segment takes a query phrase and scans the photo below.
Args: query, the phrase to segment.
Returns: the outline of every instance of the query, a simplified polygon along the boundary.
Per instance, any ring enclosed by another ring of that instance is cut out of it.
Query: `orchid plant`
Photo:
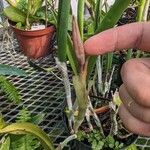
[[[101,135],[105,138],[104,131],[103,131],[101,122],[95,112],[90,99],[89,93],[94,85],[95,81],[95,76],[97,76],[98,82],[97,88],[102,98],[107,98],[110,93],[110,89],[112,78],[115,68],[115,66],[112,66],[113,58],[114,53],[110,53],[104,56],[92,57],[94,56],[86,56],[83,44],[86,39],[98,33],[110,28],[114,27],[117,23],[125,10],[130,4],[132,0],[116,0],[112,6],[104,11],[102,6],[106,6],[106,1],[98,0],[78,0],[77,5],[77,15],[72,8],[72,34],[69,34],[68,30],[70,14],[71,2],[70,0],[60,0],[59,3],[57,29],[58,58],[56,60],[58,67],[62,72],[66,93],[68,112],[67,116],[68,116],[69,127],[72,134],[74,134],[71,139],[76,138],[79,128],[85,119],[90,130],[93,130],[93,126],[91,122],[91,117],[93,117],[95,123],[99,129]],[[67,70],[66,60],[69,60],[70,65],[72,69],[72,81],[75,92],[76,98],[74,103],[71,98],[71,90],[70,83]],[[91,20],[90,29],[90,33],[87,35],[84,31],[84,11],[86,7],[88,9]],[[117,134],[118,130],[116,126],[116,119],[114,118],[112,125],[115,131],[110,131],[110,135]],[[115,118],[117,113],[117,108],[112,102],[110,106],[114,112]],[[144,7],[149,6],[141,1],[140,3],[138,0],[139,10],[141,14],[141,3]],[[93,70],[96,65],[96,75],[94,75],[91,85],[91,78]],[[103,68],[101,63],[104,58],[106,59],[106,68]],[[131,54],[131,50],[129,50],[127,54],[128,59],[132,57]],[[105,79],[103,82],[102,76],[102,72],[105,72]],[[115,92],[115,94],[113,98],[115,102],[118,97]],[[142,12],[146,10],[143,8]]]
[[[92,127],[90,121],[89,114],[92,113],[94,118],[95,122],[100,129],[100,130],[103,135],[103,132],[100,121],[94,110],[89,97],[89,92],[92,87],[88,85],[90,80],[89,78],[97,59],[98,58],[86,56],[83,44],[84,40],[84,11],[85,5],[90,4],[89,9],[92,9],[93,18],[94,34],[105,30],[114,26],[117,22],[126,8],[130,4],[130,0],[125,1],[121,0],[117,0],[110,9],[103,17],[103,19],[100,18],[102,10],[102,1],[99,0],[95,1],[88,1],[78,0],[78,10],[77,19],[73,15],[72,22],[72,42],[70,36],[68,33],[68,21],[70,9],[70,0],[63,0],[59,2],[58,21],[58,32],[57,36],[58,42],[58,55],[57,64],[61,67],[66,65],[65,61],[67,55],[74,74],[73,77],[73,86],[75,90],[76,96],[76,101],[73,103],[71,100],[71,96],[69,95],[67,100],[68,104],[69,114],[69,125],[73,133],[77,133],[79,128],[85,117],[91,129]],[[67,74],[67,70],[62,67],[62,71],[64,76],[64,82],[68,76],[65,76]],[[71,85],[66,85],[65,81],[66,88],[66,93],[70,94],[69,93],[70,88],[67,88]],[[75,120],[73,116],[76,111],[79,112]],[[64,28],[62,28],[62,23],[63,25]],[[113,54],[108,54],[109,56]],[[65,10],[62,8],[65,7]],[[62,12],[64,13],[59,13]]]

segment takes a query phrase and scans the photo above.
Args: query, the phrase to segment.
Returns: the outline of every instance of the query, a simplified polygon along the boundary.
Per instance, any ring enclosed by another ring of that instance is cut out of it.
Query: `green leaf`
[[[4,128],[6,126],[6,122],[5,122],[1,113],[0,114],[0,129]]]
[[[68,33],[68,42],[67,51],[66,49],[67,56],[69,60],[71,67],[75,75],[77,75],[78,71],[78,62],[77,64],[78,61],[77,60],[73,46],[70,35]]]
[[[83,34],[84,20],[84,10],[85,0],[78,0],[78,10],[77,8],[78,12],[77,14],[79,15],[77,16],[79,29],[80,31],[81,39],[83,39]]]
[[[99,150],[100,148],[100,150],[103,149],[104,143],[103,141],[99,141],[97,146]]]
[[[28,3],[28,7],[27,12],[28,10],[27,14],[28,13],[32,16],[34,16],[36,12],[37,12],[40,7],[41,9],[43,2],[43,0],[29,0]]]
[[[17,134],[15,135],[22,134],[26,134],[28,133],[33,135],[39,139],[42,145],[45,149],[46,150],[54,150],[54,148],[53,144],[51,140],[46,134],[44,131],[43,131],[37,126],[31,123],[14,123],[10,125],[9,125],[4,128],[0,130],[0,134]]]
[[[9,6],[5,8],[4,11],[4,15],[10,20],[14,22],[22,22],[20,23],[25,24],[26,18],[26,14],[23,13],[23,12],[16,8],[11,6]]]
[[[101,21],[102,5],[102,1],[101,0],[97,0],[95,8],[95,17],[94,28],[95,32],[97,28],[98,28],[99,24]]]
[[[79,127],[83,121],[85,116],[86,111],[88,103],[88,95],[86,89],[86,84],[85,77],[81,76],[73,76],[73,83],[75,90],[77,101],[78,107],[79,105],[78,110],[78,115],[74,124],[74,128],[75,132],[77,132]]]
[[[17,67],[7,65],[3,64],[0,64],[0,74],[3,75],[12,75],[23,76],[27,76],[27,73],[26,75],[25,71],[22,70],[17,68]]]
[[[115,147],[118,147],[119,146],[119,142],[117,140],[115,143]]]
[[[118,106],[120,106],[122,103],[121,98],[120,100],[119,93],[117,92],[115,92],[113,96],[113,103]]]
[[[31,122],[35,124],[39,124],[44,120],[45,114],[41,113],[37,114],[39,115],[31,116]]]
[[[29,112],[27,108],[22,108],[24,109],[20,110],[17,116],[17,118],[16,122],[23,122],[21,123],[25,122],[29,122],[33,123],[37,125],[41,123],[43,121],[45,114],[41,113],[37,114],[38,115],[33,115]]]
[[[28,1],[26,0],[19,0],[17,3],[17,8],[25,13],[26,11],[27,13]]]
[[[8,136],[1,145],[0,150],[10,150],[10,137]]]
[[[98,29],[97,28],[97,33],[101,32],[107,29],[114,27],[114,26],[118,21],[120,18],[122,14],[128,6],[130,4],[131,0],[116,0],[115,2],[106,15],[102,21]]]
[[[20,103],[21,99],[20,95],[16,88],[11,82],[7,81],[5,77],[4,76],[0,76],[0,87],[4,93],[6,93],[8,100],[9,100],[15,103]]]
[[[21,22],[19,22],[16,24],[16,28],[21,29],[23,28],[21,27],[23,27]]]
[[[24,109],[20,110],[17,116],[17,118],[16,122],[23,122],[21,123],[26,122],[30,122],[31,120],[31,115],[27,108],[22,108]]]
[[[63,62],[66,60],[66,56],[67,42],[68,25],[69,24],[68,19],[69,21],[70,4],[71,0],[63,0],[59,1],[58,17],[57,28],[57,36],[58,52],[58,57],[61,62]]]
[[[66,54],[69,60],[69,62],[73,71],[75,75],[77,75],[78,69],[78,65],[74,49],[73,50],[73,46],[71,38],[69,34],[67,32],[67,45]],[[56,26],[56,28],[58,24],[59,26],[59,19],[56,18],[56,16],[55,12],[52,11],[53,17],[55,21]],[[70,20],[72,19],[69,19],[69,23],[67,23],[71,25],[71,30],[72,28],[72,23],[70,23],[71,21]],[[59,1],[59,5],[61,2],[62,1]],[[58,14],[60,13],[62,12],[58,12]],[[73,18],[71,17],[73,16],[69,17],[69,18]],[[59,14],[58,16],[60,16]],[[56,35],[58,36],[58,34]],[[58,39],[58,37],[56,38]],[[57,29],[58,31],[58,28]]]
[[[8,4],[14,7],[17,7],[17,1],[15,0],[5,0]]]
[[[135,144],[131,144],[133,145],[128,146],[125,150],[138,150]]]
[[[40,147],[40,143],[37,138],[32,135],[28,134],[26,135],[10,135],[11,142],[10,149],[13,150],[36,150]]]
[[[80,141],[84,141],[85,138],[87,138],[87,133],[86,135],[85,131],[79,130],[77,133],[77,139]]]

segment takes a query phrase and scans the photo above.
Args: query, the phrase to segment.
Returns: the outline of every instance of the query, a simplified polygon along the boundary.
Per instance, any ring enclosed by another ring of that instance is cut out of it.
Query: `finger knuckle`
[[[150,107],[150,94],[146,88],[144,88],[138,87],[140,88],[137,88],[135,95],[138,102],[142,105],[148,107]]]
[[[136,59],[132,59],[127,61],[123,64],[121,71],[121,75],[125,75],[135,67],[137,60]]]

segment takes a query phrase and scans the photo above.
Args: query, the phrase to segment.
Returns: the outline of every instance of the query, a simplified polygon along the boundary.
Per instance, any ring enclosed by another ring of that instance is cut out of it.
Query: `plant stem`
[[[98,92],[101,93],[102,93],[103,88],[102,75],[102,69],[101,60],[101,56],[98,56],[96,63],[97,70],[98,78],[98,85],[97,83],[98,88]]]
[[[102,0],[97,0],[96,5],[96,6],[95,10],[96,8],[95,13],[95,20],[94,24],[95,22],[94,27],[95,32],[98,28],[101,21],[100,15],[101,17],[102,4]]]
[[[140,2],[139,6],[136,20],[139,22],[143,21],[147,21],[148,10],[149,8],[150,0],[140,0]],[[141,54],[141,51],[137,51],[136,58],[139,58]]]
[[[150,0],[140,0],[138,10],[137,16],[136,20],[139,21],[146,21],[147,19],[147,12],[148,14],[147,8],[148,10]]]
[[[100,15],[101,17],[102,5],[102,0],[97,0],[96,4],[95,8],[96,6],[95,11],[95,20],[94,24],[95,22],[94,26],[94,30],[95,32],[98,28],[100,24],[101,20]],[[101,56],[98,56],[96,63],[97,72],[98,76],[98,92],[101,93],[102,93],[103,86],[102,88],[103,85],[101,84],[103,84],[102,81],[102,69],[101,60]]]
[[[83,34],[84,20],[84,10],[85,0],[78,0],[78,6],[77,17],[79,29],[80,31],[81,39],[83,39]]]
[[[113,58],[113,53],[109,53],[108,55],[107,53],[107,61],[106,72],[109,73],[110,69],[111,71]]]
[[[113,135],[117,135],[118,133],[118,124],[117,119],[118,109],[117,107],[114,111],[112,108],[111,113],[111,119],[112,123],[110,133],[109,134],[113,136]],[[113,104],[112,103],[112,105],[113,105]]]
[[[112,68],[113,54],[114,53],[110,53],[106,55],[107,59],[106,72],[106,74],[104,86],[103,97],[108,91],[109,93],[109,85],[108,81],[109,83],[108,78],[110,71]]]
[[[147,0],[145,3],[145,5],[143,13],[143,21],[147,21],[148,12],[149,8],[150,0]]]
[[[126,60],[128,60],[132,58],[132,49],[130,49],[127,51]]]
[[[67,102],[69,113],[68,121],[69,123],[69,127],[72,131],[72,123],[74,120],[73,112],[73,108],[71,96],[71,91],[69,77],[68,75],[66,63],[64,61],[63,63],[61,62],[56,58],[56,63],[58,66],[58,67],[62,74],[64,83],[65,90]]]
[[[86,6],[92,19],[93,20],[94,20],[94,16],[95,16],[93,9],[93,8],[87,0],[85,2],[85,4]]]
[[[78,135],[74,134],[68,137],[62,142],[61,142],[57,148],[55,149],[58,150],[62,150],[67,144],[69,142],[72,140],[76,139],[78,137],[76,136]]]
[[[108,98],[108,93],[109,95],[111,85],[112,79],[115,69],[116,66],[114,65],[112,69],[108,83],[108,88],[106,94],[106,98]]]
[[[105,12],[108,12],[109,6],[107,0],[104,0],[104,2]]]
[[[99,127],[101,135],[104,137],[105,137],[104,133],[101,122],[98,117],[94,110],[89,97],[88,96],[89,100],[89,108],[91,112],[93,115],[94,120],[97,126]]]
[[[48,8],[47,0],[45,0],[45,27],[47,27],[48,14],[47,10]]]
[[[90,120],[90,112],[89,108],[87,108],[85,116],[87,121],[88,126],[91,132],[93,129],[93,127]]]
[[[75,121],[74,126],[73,128],[75,133],[77,133],[79,127],[83,121],[85,116],[88,105],[88,92],[86,88],[86,76],[83,75],[85,74],[79,74],[81,75],[73,76],[73,84],[75,89],[77,101],[78,107],[78,115]]]

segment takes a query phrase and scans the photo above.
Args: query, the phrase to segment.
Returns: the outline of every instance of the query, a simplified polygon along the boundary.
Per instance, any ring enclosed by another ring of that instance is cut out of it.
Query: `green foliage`
[[[105,138],[103,138],[103,137],[98,130],[93,130],[93,131],[89,133],[85,133],[85,132],[80,130],[77,135],[78,136],[78,140],[81,141],[88,140],[88,141],[90,144],[93,150],[101,150],[105,149],[120,150],[122,147],[123,149],[124,144],[119,142],[120,141],[115,140],[115,138],[114,137],[109,135]]]
[[[27,122],[31,122],[39,124],[43,119],[43,115],[34,115],[34,116],[25,108],[23,108],[18,114],[18,115],[16,123],[9,125],[5,124],[1,117],[2,122],[1,120],[0,123],[1,127],[0,134],[5,133],[8,135],[8,139],[4,134],[3,139],[1,145],[0,150],[8,150],[3,148],[8,148],[12,150],[33,150],[42,149],[42,145],[45,149],[46,150],[53,150],[53,147],[51,142],[48,136],[38,127],[30,123],[25,123]]]
[[[83,34],[84,20],[84,10],[85,0],[78,0],[78,14],[77,12],[78,16],[77,16],[79,28],[81,37],[82,40],[83,38]]]
[[[24,109],[20,110],[17,116],[16,122],[30,122],[38,125],[39,124],[43,121],[45,115],[41,113],[40,115],[40,113],[37,115],[33,115],[29,112],[27,108],[22,108]]]
[[[26,135],[10,135],[11,140],[10,149],[13,150],[36,150],[36,149],[41,147],[40,143],[35,136],[28,134]]]
[[[10,150],[10,137],[8,135],[7,137],[3,137],[2,140],[1,147],[0,145],[0,150]]]
[[[5,122],[1,113],[0,114],[0,129],[4,128],[6,126],[6,122]]]
[[[27,74],[25,73],[26,72],[16,67],[3,64],[0,64],[0,74],[3,75],[10,75],[23,76],[27,76]]]
[[[124,150],[138,150],[136,145],[135,144],[133,144],[129,146]]]
[[[79,107],[78,110],[78,115],[75,122],[74,129],[75,133],[77,132],[79,127],[84,119],[85,113],[86,113],[86,109],[88,105],[88,96],[86,90],[86,84],[85,77],[83,76],[74,76],[73,79],[73,84],[75,89],[77,101]]]
[[[4,15],[10,20],[16,22],[22,22],[20,23],[25,24],[26,18],[26,14],[23,13],[23,12],[16,8],[11,6],[9,6],[5,8],[4,11]]]
[[[8,100],[9,100],[15,103],[19,103],[21,101],[21,97],[19,93],[13,84],[7,80],[4,76],[0,76],[0,87],[3,92],[7,95]],[[13,75],[22,76],[26,76],[26,73],[22,70],[12,66],[1,64],[0,65],[0,74],[3,75]]]
[[[27,5],[28,6],[27,9],[27,14],[28,12],[31,17],[34,16],[39,9],[40,8],[42,7],[43,1],[44,0],[28,0]]]
[[[31,120],[31,115],[27,108],[22,108],[24,109],[20,110],[17,116],[17,118],[16,122],[30,122]]]
[[[122,143],[120,143],[113,138],[115,137],[113,137],[109,135],[109,136],[106,137],[105,142],[105,147],[108,147],[115,150],[120,150],[122,148],[124,144]]]
[[[11,5],[4,9],[4,15],[10,20],[14,22],[16,22],[17,26],[15,27],[19,27],[21,29],[30,29],[33,23],[42,23],[46,20],[50,23],[54,23],[51,11],[48,10],[47,13],[47,18],[45,14],[46,13],[46,9],[45,4],[43,7],[43,0],[23,0],[15,1],[15,3],[11,0],[5,0]]]
[[[36,150],[36,149],[41,147],[41,145],[39,141],[38,141],[36,137],[30,134],[26,134],[28,135],[11,135],[10,137],[12,142],[11,143],[11,149],[14,150]],[[34,116],[29,112],[27,108],[22,108],[24,109],[20,110],[17,116],[16,122],[21,122],[19,123],[28,122],[34,123],[38,125],[42,120],[43,122],[43,114],[35,115]]]
[[[40,124],[44,119],[45,114],[40,113],[37,115],[33,115],[35,116],[31,115],[31,121],[29,121],[35,124]]]
[[[90,133],[88,137],[88,141],[91,145],[93,150],[99,150],[103,149],[104,144],[105,144],[103,140],[102,141],[102,137],[100,133],[101,132],[99,132],[95,130],[92,130],[94,131]]]
[[[68,23],[70,12],[69,14],[70,10],[70,6],[71,0],[61,0],[59,3],[58,15],[57,28],[57,37],[58,53],[58,57],[61,62],[64,62],[66,59],[66,53],[68,41],[67,38],[68,29],[69,21]]]
[[[131,0],[125,0],[127,1],[121,0],[116,0],[115,2],[108,12],[105,16],[100,25],[98,29],[97,28],[97,32],[100,32],[113,27],[118,21],[120,18],[122,14],[128,6],[130,4]]]
[[[0,134],[5,134],[20,135],[32,134],[33,135],[39,140],[43,148],[45,148],[45,150],[54,150],[54,147],[52,141],[48,136],[42,129],[37,126],[31,123],[25,122],[27,123],[13,123],[9,125],[8,125],[2,129],[0,130]]]
[[[27,11],[28,5],[27,0],[19,0],[17,4],[17,8],[22,11],[25,12]]]
[[[15,86],[3,76],[1,75],[13,75],[22,76],[26,76],[26,73],[22,70],[15,67],[3,64],[0,64],[0,75],[1,73],[0,80],[0,86],[1,90],[5,93],[9,101],[13,101],[12,102],[17,104],[20,103],[21,99],[21,97]]]
[[[86,133],[84,131],[80,130],[77,132],[77,139],[80,141],[84,141],[85,137],[86,137]]]
[[[20,104],[21,98],[18,91],[17,90],[13,84],[7,80],[6,79],[4,76],[0,76],[0,87],[3,92],[7,95],[8,100],[18,104],[19,102]]]

